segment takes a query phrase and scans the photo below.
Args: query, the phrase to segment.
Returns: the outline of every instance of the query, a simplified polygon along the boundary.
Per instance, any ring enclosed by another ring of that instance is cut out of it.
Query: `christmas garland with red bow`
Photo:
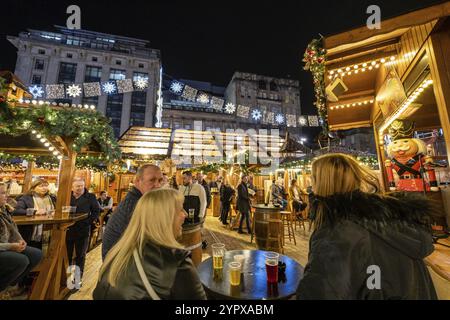
[[[325,80],[325,71],[326,55],[327,51],[323,47],[323,43],[322,38],[318,39],[313,39],[307,48],[304,54],[303,62],[305,63],[304,70],[308,70],[312,72],[316,102],[313,104],[317,107],[321,125],[325,134],[329,133],[328,132],[328,119],[326,103]]]

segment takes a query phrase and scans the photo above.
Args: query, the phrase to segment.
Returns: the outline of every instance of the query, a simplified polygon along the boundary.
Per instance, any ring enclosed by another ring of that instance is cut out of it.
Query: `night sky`
[[[1,40],[0,70],[6,69],[14,70],[16,55],[15,48],[5,39],[6,35],[15,35],[29,28],[52,30],[53,25],[65,25],[67,20],[66,7],[71,4],[80,5],[82,13],[82,28],[85,29],[149,40],[152,48],[161,50],[164,72],[176,78],[181,78],[212,82],[217,85],[226,85],[235,71],[241,71],[300,80],[303,113],[313,113],[315,109],[312,104],[314,98],[310,73],[303,70],[302,55],[309,41],[320,34],[327,35],[338,33],[365,24],[368,16],[365,11],[370,4],[378,4],[382,10],[382,20],[397,15],[443,1],[425,0],[353,1],[346,0],[334,1],[246,1],[242,0],[238,1],[140,1],[131,0],[123,1],[59,1],[37,0],[33,1],[15,0],[7,3],[0,22]]]

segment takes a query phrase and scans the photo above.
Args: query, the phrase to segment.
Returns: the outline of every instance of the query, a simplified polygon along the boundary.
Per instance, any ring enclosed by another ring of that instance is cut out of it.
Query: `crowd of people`
[[[309,191],[311,215],[314,228],[310,241],[309,259],[297,291],[297,299],[437,299],[433,284],[423,260],[433,249],[429,218],[433,208],[427,199],[411,194],[385,194],[380,191],[377,178],[352,158],[341,154],[330,154],[317,158],[312,165],[312,187]],[[238,232],[243,233],[244,220],[250,235],[252,230],[250,221],[251,198],[257,191],[250,176],[243,175],[236,192],[227,180],[220,177],[207,184],[202,174],[195,175],[190,171],[183,172],[183,185],[177,185],[176,180],[167,178],[158,166],[148,164],[138,168],[133,186],[108,219],[102,241],[102,264],[98,282],[93,295],[94,299],[207,299],[189,252],[178,242],[184,223],[202,223],[211,200],[211,190],[219,191],[221,203],[220,221],[227,225],[231,201],[237,195],[236,208],[241,214]],[[6,188],[0,184],[0,289],[15,288],[41,259],[40,249],[30,247],[27,243],[38,240],[39,229],[18,230],[10,215],[23,214],[30,206],[40,211],[54,207],[55,199],[47,193],[45,182],[33,184],[30,193],[19,199],[15,210],[6,204]],[[111,211],[111,199],[103,193],[98,200],[86,190],[84,181],[77,179],[73,182],[71,203],[80,212],[89,213],[89,218],[70,227],[67,236],[69,258],[83,270],[90,228],[101,209]],[[295,213],[306,209],[300,189],[293,180],[288,191],[274,181],[271,190],[272,201],[284,208],[291,202]],[[381,285],[375,289],[367,287],[368,267],[376,265],[382,270]],[[21,266],[12,268],[10,260]]]

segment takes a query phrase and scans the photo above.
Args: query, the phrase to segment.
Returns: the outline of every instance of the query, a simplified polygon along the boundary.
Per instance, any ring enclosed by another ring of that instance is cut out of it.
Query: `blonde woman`
[[[184,196],[176,190],[163,188],[147,192],[138,202],[128,226],[120,240],[113,247],[106,256],[99,275],[99,281],[93,295],[95,299],[143,300],[148,299],[190,299],[197,300],[206,299],[205,293],[195,268],[190,257],[190,252],[185,250],[176,240],[182,233],[182,225],[186,216],[183,206]]]
[[[315,229],[310,240],[309,260],[297,291],[297,299],[437,299],[431,278],[423,259],[434,251],[430,229],[429,219],[432,209],[426,198],[410,194],[399,194],[383,195],[379,193],[378,179],[371,172],[349,156],[341,154],[330,154],[317,158],[312,164],[312,185],[315,196]]]

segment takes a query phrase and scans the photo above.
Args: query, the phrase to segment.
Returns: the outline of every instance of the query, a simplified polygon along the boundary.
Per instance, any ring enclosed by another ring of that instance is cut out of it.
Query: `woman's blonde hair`
[[[377,176],[368,168],[359,164],[353,157],[343,154],[326,154],[315,159],[312,163],[312,176],[311,176],[314,194],[319,197],[328,197],[337,194],[343,194],[355,191],[374,193],[380,190],[379,182]],[[323,208],[319,202],[316,213],[315,224],[317,229],[323,221]]]
[[[100,279],[105,272],[109,267],[109,272],[107,276],[107,280],[110,285],[114,287],[117,283],[119,278],[126,272],[127,267],[131,261],[134,249],[138,249],[138,251],[141,256],[146,242],[150,241],[155,244],[169,248],[179,249],[183,248],[177,241],[173,231],[174,222],[175,218],[183,208],[184,196],[176,190],[167,188],[162,188],[146,192],[138,202],[132,215],[129,225],[120,239],[107,255],[100,271]]]

